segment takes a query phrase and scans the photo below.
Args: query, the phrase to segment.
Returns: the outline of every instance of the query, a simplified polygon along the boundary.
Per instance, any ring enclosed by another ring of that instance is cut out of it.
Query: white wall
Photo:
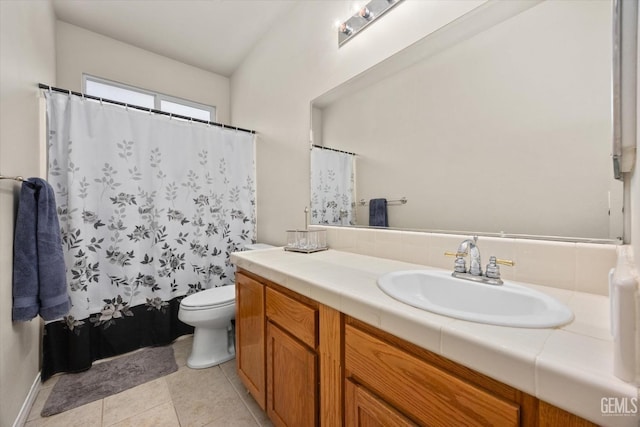
[[[259,132],[257,147],[258,223],[258,240],[274,244],[285,244],[285,229],[304,226],[304,207],[309,205],[309,147],[310,101],[426,35],[482,3],[484,1],[418,1],[406,0],[341,48],[337,48],[337,31],[334,24],[337,20],[344,20],[352,14],[353,1],[302,1],[275,27],[264,37],[231,78],[232,110],[233,123],[255,129]]]
[[[50,2],[34,1],[2,0],[0,4],[0,173],[5,175],[44,176],[40,168],[38,88],[36,83],[55,84],[55,18]],[[13,234],[19,184],[13,181],[1,180],[0,185],[0,427],[12,425],[39,371],[40,343],[40,323],[37,319],[30,322],[11,323],[12,297],[12,280]]]
[[[229,78],[197,68],[101,35],[58,20],[56,31],[57,87],[82,92],[82,74],[84,73],[112,80],[209,105],[216,106],[217,122],[228,123],[230,119],[229,108]]]

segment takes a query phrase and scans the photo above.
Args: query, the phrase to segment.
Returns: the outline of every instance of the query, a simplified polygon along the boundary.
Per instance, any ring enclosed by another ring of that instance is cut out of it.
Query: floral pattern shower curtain
[[[312,146],[311,153],[311,211],[313,224],[342,225],[355,225],[356,221],[355,214],[355,156],[351,154]]]
[[[91,101],[60,93],[48,93],[49,157],[48,179],[55,190],[67,271],[68,290],[72,303],[71,312],[64,319],[45,325],[43,379],[56,372],[86,370],[92,361],[146,346],[165,344],[192,330],[177,319],[179,303],[184,296],[213,287],[234,283],[234,267],[230,262],[229,254],[256,240],[254,136],[249,133],[189,122]]]

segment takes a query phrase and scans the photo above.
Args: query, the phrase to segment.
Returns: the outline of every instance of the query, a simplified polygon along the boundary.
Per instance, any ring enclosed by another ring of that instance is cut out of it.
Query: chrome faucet
[[[500,272],[498,264],[502,265],[513,266],[514,262],[510,260],[497,259],[494,255],[490,257],[490,261],[486,269],[486,274],[483,274],[480,253],[477,245],[478,237],[474,235],[472,239],[466,239],[460,244],[456,253],[445,252],[445,255],[456,257],[454,268],[453,277],[494,285],[502,285],[503,281],[500,278]],[[469,268],[467,265],[465,257],[469,256]]]
[[[461,273],[468,273],[475,276],[481,276],[482,272],[480,252],[477,243],[478,237],[473,235],[473,239],[465,239],[459,246],[456,255],[455,271]],[[466,263],[464,257],[468,254],[469,258],[469,269],[466,268]]]

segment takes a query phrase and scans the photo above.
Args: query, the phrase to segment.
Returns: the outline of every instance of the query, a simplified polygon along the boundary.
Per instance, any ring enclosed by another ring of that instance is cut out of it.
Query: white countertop
[[[231,259],[237,266],[438,354],[601,425],[640,427],[640,414],[626,415],[602,415],[602,398],[617,398],[636,399],[640,398],[640,389],[613,376],[613,345],[609,330],[609,298],[601,296],[524,283],[519,283],[555,297],[569,306],[576,317],[571,323],[560,328],[548,329],[515,328],[482,324],[450,318],[415,308],[391,298],[378,288],[376,281],[380,275],[393,271],[415,269],[432,269],[427,266],[333,250],[307,254],[284,251],[281,247],[263,250],[232,253]]]

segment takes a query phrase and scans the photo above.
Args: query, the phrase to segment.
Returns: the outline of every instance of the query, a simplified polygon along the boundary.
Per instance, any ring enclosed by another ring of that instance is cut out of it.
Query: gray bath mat
[[[88,371],[71,374],[64,374],[53,387],[52,391],[41,412],[43,417],[57,414],[109,396],[171,373],[178,369],[175,359],[172,346],[147,348],[132,354],[94,365]]]

